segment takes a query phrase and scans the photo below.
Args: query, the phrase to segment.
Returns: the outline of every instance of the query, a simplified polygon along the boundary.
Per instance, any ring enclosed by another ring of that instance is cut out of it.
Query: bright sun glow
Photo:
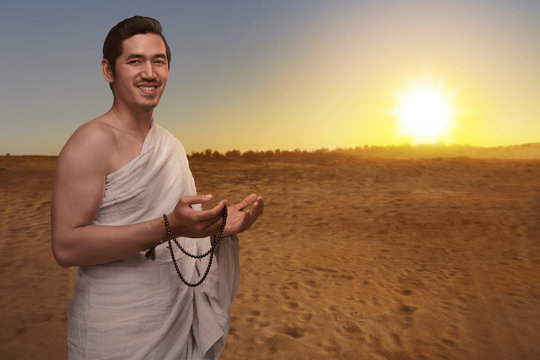
[[[450,140],[452,128],[455,126],[455,119],[457,111],[455,100],[456,92],[450,93],[444,89],[443,85],[438,85],[430,81],[425,81],[421,83],[411,83],[405,92],[398,92],[398,107],[391,111],[397,118],[400,137],[408,137],[412,139],[414,143],[433,143]]]

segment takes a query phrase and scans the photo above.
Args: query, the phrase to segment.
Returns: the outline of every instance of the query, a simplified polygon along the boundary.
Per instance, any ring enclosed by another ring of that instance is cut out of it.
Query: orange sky
[[[80,12],[79,5],[58,1],[63,10],[61,15],[36,1],[35,7],[13,8],[1,15],[2,48],[12,50],[2,52],[3,78],[11,86],[3,88],[1,99],[3,108],[0,153],[57,154],[69,136],[78,126],[108,110],[113,98],[99,72],[100,48],[108,29],[124,18],[136,13],[155,17],[161,21],[173,54],[168,88],[155,114],[156,120],[180,139],[188,152],[209,148],[221,150],[309,149],[398,144],[408,140],[400,137],[397,119],[389,111],[397,106],[397,93],[404,91],[410,83],[429,77],[454,95],[460,111],[454,122],[451,137],[453,143],[486,146],[540,142],[540,17],[540,7],[535,1],[332,1],[305,1],[257,3],[243,1],[168,4],[164,2],[142,5],[113,5],[107,15],[97,10],[97,5],[87,5],[88,20],[66,16]],[[30,21],[29,33],[14,34],[8,30],[14,19]]]

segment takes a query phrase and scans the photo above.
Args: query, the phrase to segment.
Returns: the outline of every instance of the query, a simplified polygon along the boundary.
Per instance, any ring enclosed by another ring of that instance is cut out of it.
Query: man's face
[[[114,80],[113,87],[115,99],[134,110],[141,110],[145,111],[150,110],[156,107],[165,88],[168,78],[168,66],[164,42],[159,35],[151,33],[145,34],[137,34],[123,41],[122,46],[122,53],[116,60],[116,74]]]

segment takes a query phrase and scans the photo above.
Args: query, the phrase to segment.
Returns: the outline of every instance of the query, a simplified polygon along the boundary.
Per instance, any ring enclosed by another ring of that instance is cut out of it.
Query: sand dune
[[[266,200],[265,214],[254,228],[241,236],[241,286],[232,308],[232,327],[221,359],[539,359],[540,353],[540,160],[505,160],[464,158],[400,160],[364,157],[337,161],[253,162],[192,158],[191,165],[200,193],[213,193],[215,197],[237,201],[250,192],[262,194]],[[50,196],[55,158],[0,156],[0,180],[1,272],[0,359],[66,359],[66,315],[74,279],[74,269],[60,269],[52,258],[49,245]]]

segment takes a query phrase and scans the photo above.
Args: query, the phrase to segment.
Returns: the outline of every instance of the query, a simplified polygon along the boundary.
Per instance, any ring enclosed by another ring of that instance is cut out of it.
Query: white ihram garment
[[[230,307],[239,285],[238,237],[224,237],[218,247],[207,279],[198,288],[190,288],[180,282],[173,265],[166,243],[157,247],[155,261],[148,261],[142,252],[118,261],[101,265],[79,267],[68,317],[68,337],[69,359],[217,359],[223,348],[230,324]],[[197,194],[183,147],[171,134],[153,122],[142,148],[140,155],[116,172],[107,176],[103,202],[92,224],[99,225],[127,225],[154,219],[172,211],[180,197]],[[187,257],[175,247],[175,253],[180,269],[186,280],[193,283],[198,281],[205,271],[209,259],[197,260]],[[200,239],[178,238],[185,249],[191,253],[203,254],[210,247],[210,238]]]

